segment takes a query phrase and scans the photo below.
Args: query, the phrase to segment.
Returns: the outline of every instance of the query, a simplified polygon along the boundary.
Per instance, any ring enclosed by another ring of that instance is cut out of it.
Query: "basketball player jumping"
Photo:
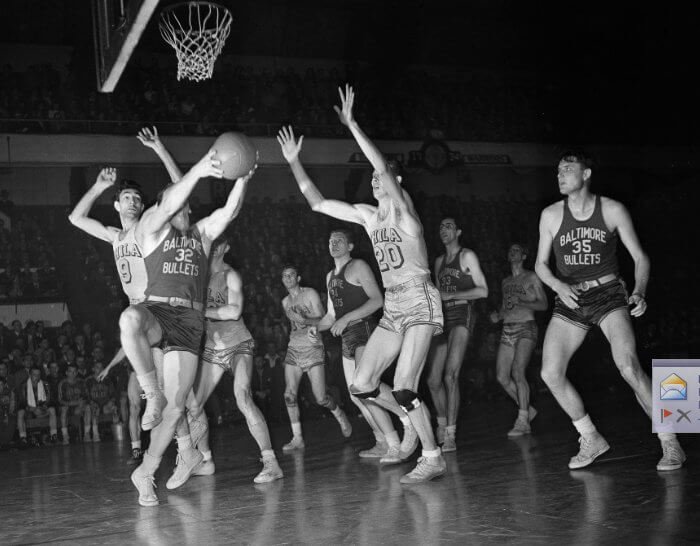
[[[222,177],[219,161],[214,159],[215,150],[211,150],[177,183],[166,188],[155,205],[145,212],[136,232],[136,239],[144,253],[148,277],[145,302],[126,308],[120,320],[122,346],[131,363],[142,363],[150,358],[150,347],[159,343],[164,349],[163,390],[167,403],[162,413],[162,422],[152,430],[150,447],[144,455],[143,462],[132,474],[131,478],[139,493],[139,503],[143,506],[158,505],[153,476],[183,414],[186,399],[193,387],[204,328],[204,302],[208,277],[208,258],[212,242],[220,235],[233,218],[244,195],[250,175],[238,179],[224,206],[191,227],[189,220],[189,206],[186,201],[199,179],[207,176]],[[167,485],[170,489],[184,483],[202,460],[202,454],[193,448],[189,434],[178,434],[178,464]]]
[[[401,180],[376,147],[362,131],[353,117],[354,91],[347,84],[345,90],[339,89],[341,107],[334,107],[342,123],[348,127],[365,155],[373,166],[372,189],[379,206],[360,204],[352,205],[341,201],[325,199],[303,169],[298,157],[303,138],[296,142],[291,128],[281,130],[278,139],[300,189],[314,211],[363,226],[371,239],[386,291],[383,316],[378,327],[372,334],[355,372],[350,391],[359,398],[371,400],[388,409],[399,405],[408,416],[421,440],[423,451],[415,469],[401,478],[401,483],[415,483],[429,480],[445,473],[446,465],[440,449],[435,442],[428,410],[417,392],[419,379],[424,366],[432,337],[442,331],[443,320],[439,293],[430,280],[430,272],[422,226],[409,195],[400,187]],[[380,385],[381,375],[398,355],[398,360],[392,393]]]
[[[282,270],[282,281],[289,294],[282,301],[283,309],[291,324],[290,335],[284,366],[285,378],[285,389],[284,398],[290,420],[293,436],[291,440],[282,447],[285,452],[306,447],[303,440],[298,403],[298,392],[299,384],[304,373],[308,376],[317,404],[329,410],[339,423],[343,436],[349,437],[353,429],[344,412],[326,391],[324,346],[322,340],[316,336],[309,336],[309,328],[318,325],[324,313],[319,295],[313,288],[300,286],[300,278],[296,265],[285,265]]]
[[[354,246],[351,232],[346,229],[338,229],[331,232],[329,242],[329,251],[336,265],[327,275],[328,299],[327,312],[317,326],[309,329],[309,335],[316,336],[318,332],[330,330],[334,336],[342,336],[342,358],[345,377],[348,385],[352,384],[356,363],[361,358],[371,334],[376,327],[376,321],[372,314],[383,306],[383,297],[371,269],[365,261],[351,257],[351,252]],[[374,433],[377,443],[373,448],[359,452],[360,458],[380,458],[383,463],[393,463],[402,462],[401,454],[406,454],[404,458],[410,456],[417,446],[418,438],[407,416],[401,411],[397,416],[402,420],[405,429],[403,447],[399,442],[398,435],[386,410],[376,404],[363,402],[351,393],[350,398],[358,407]]]
[[[556,292],[555,308],[545,336],[543,352],[542,378],[573,422],[580,435],[580,452],[569,461],[569,469],[584,468],[609,449],[609,445],[593,424],[578,393],[566,376],[569,360],[582,343],[591,327],[598,324],[611,346],[613,359],[623,377],[633,389],[639,403],[649,417],[652,409],[650,380],[641,367],[636,352],[636,344],[630,316],[640,317],[646,310],[645,294],[649,277],[650,263],[639,242],[628,211],[620,202],[591,193],[592,160],[584,151],[569,151],[561,156],[558,165],[558,189],[566,198],[545,208],[541,214],[539,247],[535,270],[541,280]],[[658,471],[679,469],[687,458],[673,433],[658,433],[664,455],[656,466]],[[619,276],[616,249],[618,237],[631,255],[635,265],[635,285],[632,295],[628,297],[625,287]],[[552,249],[555,255],[558,277],[553,274],[548,265]]]
[[[538,329],[533,312],[546,310],[548,304],[541,281],[534,272],[524,268],[524,263],[529,252],[524,245],[515,243],[511,245],[508,251],[508,258],[511,268],[511,275],[502,281],[502,303],[500,311],[491,313],[490,320],[494,323],[504,321],[496,361],[497,379],[507,393],[519,407],[518,415],[512,429],[508,432],[508,436],[520,436],[531,432],[530,422],[538,412],[530,405],[530,391],[525,372],[538,339]]]
[[[446,217],[441,221],[439,230],[441,240],[445,248],[445,253],[437,258],[434,265],[434,274],[441,294],[445,335],[434,338],[431,354],[430,370],[428,381],[437,415],[437,441],[442,444],[442,452],[456,451],[456,429],[457,417],[460,405],[459,374],[474,326],[475,320],[474,301],[488,296],[488,287],[475,252],[460,245],[459,238],[462,232],[454,218]]]
[[[263,469],[254,479],[254,483],[265,483],[284,477],[272,448],[268,427],[263,414],[253,401],[251,389],[255,343],[242,318],[244,298],[241,276],[223,260],[230,247],[225,237],[221,237],[212,243],[209,284],[207,290],[207,307],[205,313],[205,345],[194,390],[194,402],[188,400],[187,405],[192,443],[203,453],[203,463],[193,472],[198,475],[212,475],[215,469],[210,450],[207,418],[204,412],[204,405],[227,370],[234,375],[233,389],[238,408],[245,417],[248,428],[261,450]]]

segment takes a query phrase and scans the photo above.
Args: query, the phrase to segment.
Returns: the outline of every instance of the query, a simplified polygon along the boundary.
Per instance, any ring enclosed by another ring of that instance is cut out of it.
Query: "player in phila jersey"
[[[407,414],[421,441],[423,450],[415,469],[401,478],[402,483],[422,482],[443,474],[446,469],[445,461],[433,435],[428,409],[417,392],[419,379],[424,367],[432,336],[442,332],[443,319],[439,293],[431,281],[423,228],[410,198],[400,185],[401,180],[376,147],[361,130],[353,116],[354,91],[347,84],[345,90],[339,89],[341,107],[334,107],[342,123],[347,126],[374,169],[371,184],[377,206],[362,204],[353,205],[341,201],[325,199],[303,169],[298,157],[303,137],[297,143],[290,128],[281,130],[278,137],[285,158],[289,163],[300,189],[314,211],[362,225],[371,239],[385,289],[384,315],[369,340],[362,358],[358,364],[350,390],[358,398],[372,401],[388,409],[395,409],[397,405]],[[381,387],[380,376],[398,355],[393,391]]]
[[[535,269],[540,279],[556,293],[554,312],[545,335],[541,376],[580,434],[580,452],[568,462],[571,469],[586,467],[609,449],[609,445],[593,424],[584,407],[581,397],[566,376],[569,360],[584,340],[589,329],[597,324],[610,343],[613,358],[622,376],[632,388],[644,411],[650,416],[652,407],[650,377],[642,370],[636,351],[636,343],[630,317],[639,317],[647,310],[645,294],[649,278],[650,262],[640,244],[628,212],[620,202],[591,193],[592,161],[587,153],[577,150],[563,153],[558,164],[558,183],[560,192],[566,198],[545,208],[541,214],[539,247]],[[686,457],[673,433],[658,433],[664,455],[656,466],[659,471],[675,470],[682,466]],[[619,238],[635,263],[635,284],[632,295],[628,296],[624,284],[619,276],[616,249]],[[556,261],[557,275],[548,267],[552,250]]]
[[[116,180],[116,169],[106,168],[100,172],[94,185],[81,199],[68,217],[71,223],[92,236],[112,244],[115,261],[124,292],[133,304],[144,300],[147,281],[147,275],[143,252],[135,237],[136,228],[144,208],[143,194],[139,185],[129,180],[123,180],[116,188],[114,195],[114,207],[119,214],[121,229],[104,225],[88,215],[97,198],[108,189],[113,188]],[[158,349],[154,349],[152,359],[146,362],[132,364],[134,371],[130,376],[129,397],[138,396],[143,389],[147,403],[141,423],[143,430],[149,430],[160,422],[160,398],[156,370],[162,361],[162,352]],[[137,137],[145,146],[152,149],[161,157],[172,177],[176,163],[159,140],[157,130],[141,129]],[[138,413],[130,413],[130,431],[135,458],[140,458],[140,432],[138,428]],[[134,401],[131,405],[132,409],[141,405]]]
[[[541,281],[534,272],[524,268],[524,264],[529,252],[524,244],[513,243],[509,248],[507,257],[511,268],[511,275],[502,281],[502,304],[499,311],[495,311],[489,316],[492,323],[504,321],[496,361],[497,379],[507,393],[519,407],[518,415],[513,427],[507,434],[511,437],[531,433],[530,423],[537,413],[530,403],[530,391],[526,376],[526,370],[538,339],[538,328],[534,316],[535,311],[543,311],[547,309],[548,303]]]
[[[457,415],[460,407],[459,374],[474,326],[475,318],[474,301],[488,296],[488,288],[475,251],[460,246],[459,239],[461,232],[454,217],[445,217],[440,224],[439,231],[441,240],[445,247],[445,253],[437,258],[434,265],[434,273],[442,301],[445,334],[434,338],[431,353],[428,383],[436,410],[438,427],[437,434],[437,442],[442,444],[443,452],[456,451],[456,431]]]

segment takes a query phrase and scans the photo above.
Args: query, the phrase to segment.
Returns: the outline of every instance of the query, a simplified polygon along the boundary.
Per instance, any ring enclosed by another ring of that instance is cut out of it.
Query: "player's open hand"
[[[319,335],[317,326],[313,326],[308,329],[307,338],[308,336],[309,340],[315,343],[319,342]]]
[[[561,282],[554,286],[554,290],[564,304],[568,307],[572,309],[578,309],[579,307],[578,302],[579,290],[572,286]]]
[[[95,185],[103,189],[103,190],[111,186],[115,183],[116,179],[117,173],[116,169],[111,167],[104,167],[99,173],[96,180]]]
[[[304,138],[302,134],[296,142],[291,125],[286,127],[282,127],[278,134],[277,139],[281,147],[284,158],[290,163],[298,159],[298,156],[302,146],[303,138]]]
[[[142,144],[147,147],[155,150],[162,145],[158,133],[157,128],[154,126],[151,128],[144,127],[138,132],[137,137]]]
[[[99,373],[96,379],[99,382],[101,382],[107,377],[109,370],[106,369]]]
[[[499,312],[495,311],[494,311],[489,314],[489,318],[491,322],[495,324],[499,322],[500,322],[501,318]]]
[[[352,111],[354,103],[354,92],[352,87],[348,84],[346,84],[344,93],[342,88],[338,88],[341,102],[340,107],[334,105],[334,109],[338,115],[342,124],[349,126],[354,120]]]
[[[637,317],[642,316],[646,312],[647,308],[647,303],[644,297],[640,294],[632,294],[628,300],[628,305],[635,306],[631,309],[630,313],[633,317]]]
[[[214,159],[217,150],[212,149],[196,164],[192,167],[192,171],[200,178],[208,177],[221,178],[223,177],[223,171],[220,167],[221,161]]]

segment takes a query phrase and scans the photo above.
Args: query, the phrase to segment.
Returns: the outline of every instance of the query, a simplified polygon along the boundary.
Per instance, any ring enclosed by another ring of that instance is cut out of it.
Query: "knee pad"
[[[285,393],[284,396],[285,404],[289,407],[296,407],[297,405],[297,397],[290,394]]]
[[[360,399],[367,400],[374,400],[379,396],[380,392],[380,388],[378,387],[372,391],[364,392],[355,392],[349,391],[352,395]]]
[[[391,392],[397,402],[406,413],[418,408],[421,404],[422,400],[417,392],[405,389],[393,391]]]
[[[327,409],[332,411],[336,409],[337,407],[336,403],[335,402],[330,396],[326,395],[324,399],[317,402],[318,404],[319,405]]]

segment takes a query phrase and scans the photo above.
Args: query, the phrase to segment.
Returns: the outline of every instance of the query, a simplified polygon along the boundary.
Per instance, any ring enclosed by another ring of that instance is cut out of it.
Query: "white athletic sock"
[[[204,462],[206,462],[212,459],[212,454],[211,450],[206,450],[208,451],[202,451],[203,459]]]
[[[27,433],[25,432],[21,432],[20,434],[20,438],[25,438],[27,437]]]
[[[68,429],[67,427],[63,427],[61,428],[62,434],[65,437],[69,436],[68,435]]]
[[[177,437],[178,451],[184,451],[192,448],[191,437],[188,433],[187,435],[179,436]]]
[[[661,441],[665,441],[676,440],[676,433],[660,432],[657,435],[659,440]]]
[[[529,411],[527,410],[523,410],[519,409],[518,414],[518,419],[525,421],[529,421]]]
[[[412,426],[410,420],[407,415],[402,415],[401,417],[400,415],[400,420],[404,426],[404,427],[411,426]]]
[[[376,443],[381,444],[386,442],[384,435],[380,430],[373,430],[373,433],[375,437]]]
[[[445,429],[445,433],[446,435],[454,438],[456,435],[456,425],[452,425],[450,426],[446,426]]]
[[[302,437],[302,432],[301,423],[299,422],[292,422],[291,425],[292,430],[294,438],[295,437]]]
[[[581,436],[586,436],[594,434],[597,430],[591,420],[589,415],[587,413],[584,417],[576,421],[573,421],[573,424]]]
[[[400,444],[398,433],[395,429],[389,433],[386,433],[384,436],[388,445],[391,447],[392,446],[399,446]]]
[[[426,450],[422,450],[422,456],[425,457],[439,457],[441,454],[441,450],[438,446],[435,450],[431,451]]]
[[[144,393],[149,393],[157,389],[158,389],[158,385],[156,371],[154,370],[143,375],[137,375],[137,379]]]
[[[131,444],[132,449],[141,449],[141,442],[140,440],[138,441],[132,441]]]
[[[261,454],[263,459],[276,459],[275,452],[271,449],[267,449],[269,450],[262,450]]]
[[[447,425],[447,418],[445,417],[439,417],[438,415],[437,420],[438,427],[440,427],[445,428]]]

